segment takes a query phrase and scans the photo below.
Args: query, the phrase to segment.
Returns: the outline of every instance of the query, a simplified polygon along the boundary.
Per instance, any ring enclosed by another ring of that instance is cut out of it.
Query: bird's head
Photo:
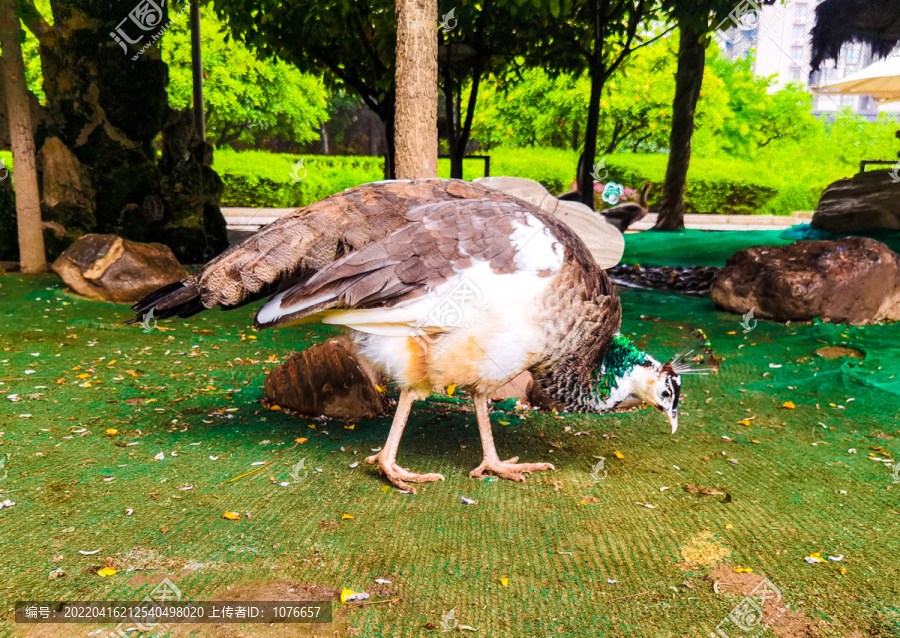
[[[622,335],[615,335],[600,367],[595,372],[594,376],[598,384],[598,389],[605,397],[600,406],[600,411],[607,411],[627,402],[638,399],[660,410],[666,417],[674,435],[678,425],[678,410],[681,388],[681,372],[678,359],[665,363],[660,362],[638,348],[630,341]]]

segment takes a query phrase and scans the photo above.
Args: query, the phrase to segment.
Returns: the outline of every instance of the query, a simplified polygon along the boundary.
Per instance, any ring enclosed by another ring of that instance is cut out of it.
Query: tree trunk
[[[328,134],[326,126],[324,120],[320,126],[321,152],[322,155],[329,155],[329,145]]]
[[[438,19],[437,0],[397,0],[396,93],[394,136],[396,159],[396,177],[402,179],[436,177],[438,148],[437,129],[437,31]]]
[[[592,172],[596,153],[600,103],[602,91],[605,79],[602,52],[604,44],[603,23],[601,17],[605,15],[605,11],[601,13],[599,5],[600,0],[591,0],[591,16],[595,29],[595,38],[593,54],[589,65],[591,78],[591,89],[587,121],[585,132],[585,141],[581,164],[578,177],[578,188],[583,203],[593,209],[594,205],[594,196]],[[603,2],[604,10],[609,2]]]
[[[386,115],[382,116],[385,130],[385,138],[386,146],[384,160],[384,179],[396,179],[396,151],[394,133],[394,119],[393,106],[389,106]]]
[[[660,203],[656,229],[675,229],[684,227],[685,204],[684,200],[686,180],[691,156],[691,140],[694,128],[694,116],[701,89],[705,65],[706,37],[706,18],[686,17],[679,21],[680,35],[675,97],[674,96],[669,160]]]
[[[47,270],[43,235],[36,163],[36,152],[21,49],[21,29],[12,0],[3,0],[0,4],[0,47],[2,51],[2,70],[5,81],[5,90],[10,131],[11,146],[14,158],[17,224],[20,256],[20,266],[23,273],[41,273]]]

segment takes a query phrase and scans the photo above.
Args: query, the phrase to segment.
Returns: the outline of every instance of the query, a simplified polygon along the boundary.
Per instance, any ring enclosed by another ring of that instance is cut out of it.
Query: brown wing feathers
[[[341,255],[384,237],[406,223],[405,213],[421,203],[478,198],[509,200],[506,196],[481,186],[458,180],[430,179],[369,184],[338,193],[281,218],[230,248],[208,263],[195,275],[153,293],[133,306],[139,319],[152,309],[156,317],[189,316],[217,305],[227,309],[238,307],[289,287],[325,266]]]
[[[368,184],[336,194],[279,219],[226,251],[208,263],[195,275],[151,294],[133,307],[139,319],[152,309],[156,317],[189,316],[216,305],[230,309],[302,284],[345,252],[349,254],[386,237],[412,220],[406,215],[424,202],[442,202],[480,199],[495,202],[515,202],[518,207],[536,215],[557,232],[561,226],[569,236],[568,228],[533,206],[504,194],[465,181],[432,179]],[[490,261],[494,267],[510,267],[509,242],[504,245],[488,240],[493,234],[487,231],[499,221],[487,207],[474,211],[464,223],[451,222],[456,216],[455,208],[449,207],[427,220],[424,227],[438,230],[435,234],[418,235],[395,257],[403,266],[391,274],[396,280],[392,289],[386,279],[377,290],[373,279],[368,284],[368,293],[356,288],[352,297],[357,301],[377,297],[384,291],[395,299],[410,293],[409,287],[397,287],[401,283],[416,280],[421,272],[429,272],[429,282],[449,278],[454,271],[448,259],[462,244],[468,253]],[[409,261],[409,246],[433,245],[434,250]],[[593,260],[577,239],[578,261]],[[511,228],[493,228],[502,234]],[[424,209],[415,213],[424,216]]]
[[[467,200],[426,204],[410,211],[407,216],[409,224],[386,237],[326,266],[315,275],[285,292],[280,301],[280,308],[288,311],[295,306],[299,310],[260,324],[265,326],[285,324],[331,307],[354,308],[391,307],[397,303],[426,293],[472,265],[473,260],[488,262],[496,272],[512,272],[515,268],[513,257],[515,250],[510,238],[513,231],[512,220],[517,218],[524,223],[526,213],[518,203],[483,200]],[[310,301],[326,295],[333,295],[332,299],[308,306]]]

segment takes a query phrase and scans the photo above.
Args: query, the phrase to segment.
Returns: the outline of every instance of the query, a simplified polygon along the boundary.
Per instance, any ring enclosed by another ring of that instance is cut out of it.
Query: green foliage
[[[753,62],[749,57],[732,61],[723,57],[717,47],[711,47],[711,52],[708,56],[706,79],[712,76],[722,82],[727,98],[725,104],[721,105],[721,116],[716,127],[711,127],[701,121],[697,128],[697,136],[702,147],[709,149],[714,144],[715,152],[746,157],[778,140],[796,141],[815,134],[816,130],[821,128],[821,123],[811,114],[812,98],[800,84],[790,84],[775,92],[769,92],[774,83],[774,77],[761,77],[754,74],[752,68]],[[705,81],[700,106],[707,100]]]
[[[238,152],[227,150],[216,152],[214,169],[221,175],[224,183],[223,205],[239,207],[290,207],[306,205],[347,188],[381,179],[383,172],[383,159],[364,156],[331,156],[276,154],[256,151]],[[774,169],[763,169],[760,163],[738,158],[695,158],[688,173],[686,204],[689,213],[787,215],[798,210],[813,210],[822,190],[835,179],[845,176],[838,167],[826,173],[815,162],[797,163],[792,173],[782,173]],[[499,149],[491,151],[491,174],[523,177],[540,182],[554,195],[570,190],[579,156],[575,151],[549,148]],[[636,189],[648,181],[660,186],[665,176],[667,157],[662,154],[624,153],[606,156],[605,163],[611,180]],[[464,163],[464,178],[470,180],[483,175],[483,161],[472,159]],[[449,159],[439,161],[439,177],[449,177]],[[303,163],[295,173],[305,178],[294,184],[291,177],[295,164],[302,159]],[[657,190],[651,193],[651,207],[656,203]]]
[[[261,61],[245,46],[238,42],[227,42],[227,28],[211,12],[203,15],[201,30],[204,73],[204,92],[207,132],[220,145],[238,142],[259,145],[264,138],[277,136],[301,144],[318,139],[318,128],[328,115],[328,92],[321,80],[279,60]],[[192,104],[192,85],[190,27],[188,19],[174,21],[162,40],[162,57],[169,69],[168,101],[173,108],[189,108]]]
[[[256,151],[237,152],[229,150],[216,151],[213,168],[223,178],[224,190],[221,205],[228,207],[300,207],[316,201],[347,188],[381,179],[383,175],[383,158],[363,156],[304,156]],[[294,183],[291,175],[302,177],[301,181]],[[302,159],[302,166],[293,167]]]
[[[42,104],[45,99],[43,88],[43,79],[38,40],[31,31],[23,25],[24,39],[22,43],[22,53],[27,87],[38,99]],[[53,19],[50,0],[34,0],[34,7],[44,18],[49,24],[53,24]]]
[[[537,181],[554,194],[559,194],[569,191],[575,176],[579,153],[570,150],[543,148],[524,148],[522,149],[496,149],[491,152],[491,175],[523,177]]]
[[[235,152],[230,149],[215,152],[213,169],[222,177],[224,188],[222,205],[228,207],[284,207],[303,206],[345,189],[383,179],[383,159],[379,157],[361,156],[346,156],[296,155],[255,151]],[[520,176],[539,181],[554,194],[567,191],[575,173],[577,154],[565,149],[498,149],[491,154],[491,174]],[[464,175],[467,180],[483,176],[483,161],[472,159],[464,163]],[[449,160],[443,158],[439,163],[439,176],[446,178],[450,173]],[[292,180],[292,172],[303,179],[295,184]],[[294,173],[294,167],[301,159],[303,163]]]
[[[576,76],[568,74],[551,75],[541,68],[529,68],[520,74],[518,81],[510,82],[492,76],[483,84],[472,136],[487,148],[503,145],[512,147],[533,146],[576,148],[583,144],[578,132],[583,130],[591,84],[586,73]],[[634,52],[605,85],[600,103],[599,148],[601,153],[611,153],[621,148],[656,151],[667,147],[671,121],[671,103],[674,96],[675,52],[676,38],[668,37],[656,45]],[[728,100],[725,85],[712,75],[707,79],[697,115],[698,124],[713,129],[721,127]]]
[[[685,200],[687,213],[732,214],[761,214],[788,215],[795,211],[814,209],[821,193],[830,182],[845,176],[838,167],[827,172],[811,161],[805,164],[798,162],[793,171],[784,172],[760,162],[724,157],[692,159],[687,178]],[[608,157],[606,163],[610,179],[635,188],[646,182],[662,185],[665,175],[668,156],[657,154],[621,154]],[[651,207],[657,204],[658,188],[650,196]]]

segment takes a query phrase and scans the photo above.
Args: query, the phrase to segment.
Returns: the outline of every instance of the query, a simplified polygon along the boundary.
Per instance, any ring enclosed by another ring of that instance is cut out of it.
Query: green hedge
[[[224,185],[222,205],[230,207],[300,207],[319,200],[339,191],[383,178],[383,158],[363,156],[295,156],[287,154],[256,151],[235,152],[230,150],[215,151],[213,168],[222,178]],[[303,177],[301,181],[295,182],[293,176]],[[298,165],[295,173],[294,166],[302,160],[302,166]]]
[[[298,156],[257,151],[238,152],[222,150],[216,152],[214,168],[222,177],[224,184],[223,206],[242,207],[296,207],[303,206],[350,187],[383,179],[383,162],[382,158],[362,156]],[[686,190],[686,205],[688,213],[788,215],[797,210],[813,210],[821,193],[827,185],[842,175],[809,162],[797,161],[787,172],[760,162],[723,157],[719,158],[694,158],[691,163]],[[551,193],[560,194],[568,191],[574,178],[578,156],[577,152],[558,149],[523,148],[491,150],[490,174],[523,177],[541,182]],[[667,156],[658,154],[617,154],[604,157],[610,180],[638,189],[646,181],[657,186],[651,194],[651,206],[657,204],[667,165]],[[482,160],[469,159],[464,164],[464,177],[471,180],[484,174]],[[292,166],[302,159],[304,166],[297,171],[306,175],[301,182],[292,183]],[[441,177],[449,177],[449,159],[440,159],[438,172]]]
[[[684,197],[687,213],[728,214],[759,214],[790,215],[793,211],[814,209],[823,190],[833,179],[819,175],[806,175],[794,173],[780,173],[763,163],[731,158],[692,158]],[[606,157],[609,179],[637,188],[645,182],[652,182],[656,187],[651,193],[650,202],[652,207],[658,203],[667,165],[667,156],[651,154],[620,154]]]

